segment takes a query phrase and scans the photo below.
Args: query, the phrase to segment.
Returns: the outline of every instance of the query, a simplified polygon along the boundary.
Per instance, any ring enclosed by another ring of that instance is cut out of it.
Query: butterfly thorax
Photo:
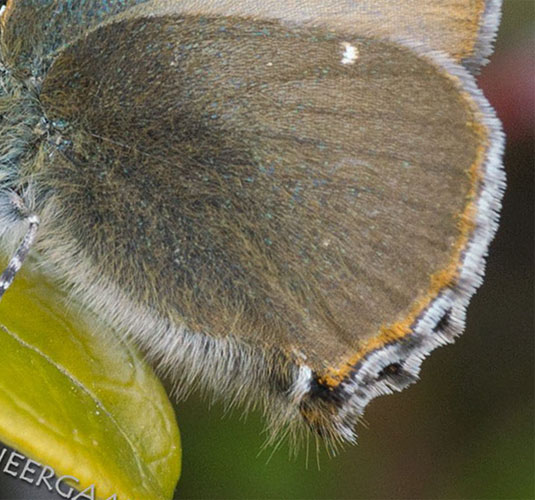
[[[35,156],[45,132],[42,126],[45,122],[38,98],[38,80],[31,78],[24,80],[19,79],[0,61],[0,234],[19,224],[23,218],[9,200],[12,193],[17,193],[25,198],[25,203],[29,210],[35,206],[35,193],[31,194],[29,189],[32,177],[35,173]]]

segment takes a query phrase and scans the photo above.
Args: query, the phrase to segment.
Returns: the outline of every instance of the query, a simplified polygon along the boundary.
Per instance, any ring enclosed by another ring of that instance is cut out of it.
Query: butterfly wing
[[[286,23],[329,28],[348,34],[410,42],[449,54],[457,61],[474,70],[484,63],[491,51],[500,17],[501,0],[444,0],[440,2],[431,2],[427,0],[394,1],[361,0],[357,1],[337,0],[285,0],[219,0],[215,2],[204,0],[154,0],[88,1],[75,4],[61,0],[50,1],[36,0],[9,0],[2,43],[8,48],[6,52],[19,67],[30,67],[36,57],[46,57],[62,46],[80,36],[88,30],[120,13],[137,6],[138,10],[155,15],[178,13],[197,13],[211,15],[235,15],[278,20]]]
[[[224,395],[273,396],[287,418],[302,414],[308,423],[330,438],[353,439],[353,423],[371,397],[402,387],[415,378],[424,355],[462,330],[465,306],[481,279],[485,252],[495,230],[503,179],[499,164],[502,140],[498,122],[468,73],[450,57],[437,55],[417,36],[401,44],[348,30],[367,11],[365,2],[328,16],[315,1],[291,10],[265,12],[259,4],[254,8],[267,18],[214,14],[222,4],[242,15],[252,13],[253,2],[205,4],[182,2],[144,4],[109,17],[65,9],[65,3],[53,3],[32,13],[33,2],[10,2],[2,28],[3,58],[17,68],[44,76],[38,100],[50,126],[46,139],[36,138],[38,154],[24,164],[42,221],[37,250],[80,299],[127,332],[187,384],[199,380]],[[29,25],[42,44],[26,44]],[[452,51],[457,59],[471,58],[474,52]],[[34,71],[33,63],[43,55],[51,56]]]
[[[473,71],[486,62],[486,58],[491,52],[500,18],[501,0],[445,0],[438,2],[423,0],[380,1],[374,0],[349,1],[345,0],[287,0],[283,2],[276,0],[226,0],[215,2],[192,0],[177,2],[170,0],[155,0],[139,7],[139,9],[160,14],[171,13],[194,13],[220,15],[252,16],[258,18],[275,19],[286,23],[327,28],[351,35],[358,35],[411,43],[446,53]]]
[[[239,17],[128,14],[102,26],[60,52],[45,79],[40,98],[48,118],[64,124],[54,149],[48,145],[41,188],[46,194],[41,249],[87,302],[107,317],[131,331],[153,354],[164,353],[174,368],[187,366],[214,386],[240,390],[254,378],[264,393],[272,391],[272,365],[263,370],[244,361],[248,349],[259,358],[278,352],[293,366],[306,367],[308,398],[315,397],[310,380],[332,392],[355,382],[355,374],[366,358],[380,356],[371,364],[375,376],[352,390],[362,400],[389,389],[379,377],[386,366],[406,362],[406,371],[415,374],[423,355],[447,338],[439,331],[460,332],[466,303],[478,282],[482,256],[494,230],[501,182],[499,167],[500,127],[467,73],[451,61],[432,59],[391,42],[340,34],[320,28],[290,27],[283,23]],[[320,409],[300,401],[304,416],[325,430],[332,410],[322,399]],[[362,410],[356,402],[348,418]],[[239,347],[230,355],[227,341]],[[254,376],[242,367],[254,366]],[[281,395],[292,392],[283,384]],[[477,233],[476,251],[470,247]]]

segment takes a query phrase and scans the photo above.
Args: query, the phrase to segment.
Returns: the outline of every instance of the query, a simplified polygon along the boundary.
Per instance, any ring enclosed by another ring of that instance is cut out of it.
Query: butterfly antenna
[[[0,276],[0,300],[13,281],[17,273],[20,269],[35,239],[38,229],[40,221],[39,217],[35,214],[31,214],[24,218],[28,221],[29,225],[28,229],[22,241],[3,272]]]

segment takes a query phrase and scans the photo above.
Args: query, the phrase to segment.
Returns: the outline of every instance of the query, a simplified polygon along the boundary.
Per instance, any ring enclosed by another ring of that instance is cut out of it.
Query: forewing
[[[477,69],[491,52],[500,16],[501,0],[443,0],[439,2],[426,0],[361,0],[357,1],[339,0],[220,0],[216,2],[208,0],[157,0],[153,1],[137,0],[123,0],[71,2],[63,0],[9,0],[3,39],[7,54],[16,66],[29,68],[36,57],[44,57],[71,41],[99,23],[104,22],[116,14],[137,6],[138,11],[150,15],[178,13],[236,16],[250,16],[262,19],[274,19],[293,24],[326,27],[348,34],[405,41],[449,54],[458,62],[463,62],[471,69]]]

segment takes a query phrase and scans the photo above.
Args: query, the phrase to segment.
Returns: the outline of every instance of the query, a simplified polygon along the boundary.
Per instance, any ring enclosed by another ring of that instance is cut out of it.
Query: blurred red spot
[[[535,132],[535,39],[533,42],[495,54],[480,76],[479,81],[485,95],[496,110],[503,123],[508,142],[515,141],[521,141],[534,138]]]

